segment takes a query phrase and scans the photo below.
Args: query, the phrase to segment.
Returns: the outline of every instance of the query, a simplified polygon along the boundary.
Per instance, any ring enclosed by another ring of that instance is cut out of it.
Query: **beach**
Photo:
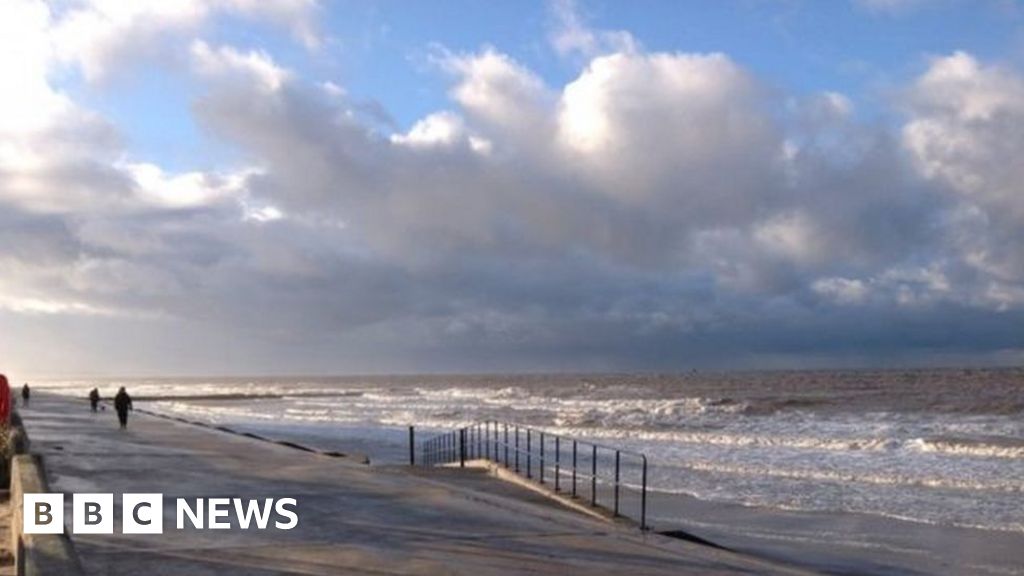
[[[390,467],[408,462],[407,425],[415,425],[420,438],[488,419],[525,423],[549,431],[646,453],[651,463],[650,524],[659,531],[683,530],[729,547],[832,573],[957,574],[1019,574],[1024,572],[1024,514],[1019,505],[1024,474],[1024,432],[1019,416],[1024,405],[1024,388],[1020,370],[936,370],[645,375],[402,376],[384,377],[224,379],[123,379],[97,383],[105,389],[126,383],[147,410],[328,450],[367,455],[373,467]],[[62,381],[45,384],[54,391],[73,395],[85,382]],[[637,470],[625,461],[623,475],[628,484],[637,478]],[[625,491],[624,505],[635,504],[635,492]]]

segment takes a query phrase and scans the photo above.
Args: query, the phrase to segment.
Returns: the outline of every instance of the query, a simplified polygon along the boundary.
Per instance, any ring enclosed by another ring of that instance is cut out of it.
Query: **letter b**
[[[63,494],[57,493],[52,494],[46,493],[24,493],[23,498],[22,529],[25,534],[60,534],[64,532],[63,509],[64,499]]]
[[[36,515],[35,523],[38,525],[50,524],[52,520],[52,514],[50,513],[51,505],[45,502],[37,502],[35,508],[35,517]]]
[[[113,494],[85,493],[73,495],[73,533],[78,534],[113,534],[114,503]]]

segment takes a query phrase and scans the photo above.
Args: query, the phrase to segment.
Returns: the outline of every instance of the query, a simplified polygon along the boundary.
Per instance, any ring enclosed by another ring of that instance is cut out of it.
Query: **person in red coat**
[[[0,374],[0,426],[6,427],[9,424],[12,404],[11,399],[11,393],[8,381],[5,375]]]

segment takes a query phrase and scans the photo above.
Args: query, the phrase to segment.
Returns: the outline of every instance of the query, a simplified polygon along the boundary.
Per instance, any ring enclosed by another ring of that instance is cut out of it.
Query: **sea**
[[[64,379],[37,383],[53,391],[83,398],[94,385],[108,398],[124,385],[142,407],[162,413],[327,449],[365,454],[374,466],[402,465],[408,461],[408,426],[414,426],[419,439],[483,421],[507,422],[645,454],[649,462],[650,524],[665,530],[679,528],[780,558],[790,558],[793,547],[806,547],[813,567],[836,573],[937,573],[1024,574],[1024,368],[1005,369],[961,369],[732,372],[669,374],[596,374],[428,375],[321,377]]]

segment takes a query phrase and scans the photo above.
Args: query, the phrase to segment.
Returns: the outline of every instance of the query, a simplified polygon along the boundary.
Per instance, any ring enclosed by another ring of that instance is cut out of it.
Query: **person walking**
[[[128,412],[133,409],[131,399],[124,387],[121,387],[116,395],[114,399],[114,404],[120,424],[120,429],[126,429],[127,426]]]
[[[89,399],[91,407],[92,412],[97,412],[98,404],[100,399],[100,395],[97,388],[94,387],[89,394]]]
[[[24,406],[28,406],[30,398],[30,388],[28,384],[29,383],[25,383],[22,388],[21,394],[22,396]]]

